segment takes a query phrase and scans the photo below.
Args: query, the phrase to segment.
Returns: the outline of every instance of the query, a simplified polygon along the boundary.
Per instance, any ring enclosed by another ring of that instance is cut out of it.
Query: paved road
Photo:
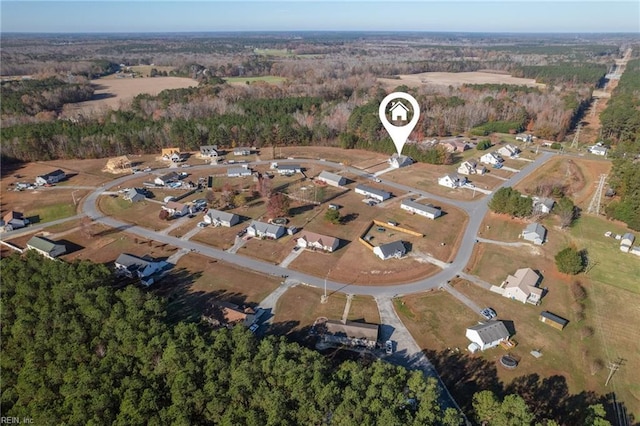
[[[18,237],[32,233],[44,228],[64,223],[70,221],[79,219],[85,216],[83,212],[82,214],[76,214],[76,215],[48,222],[44,222],[31,225],[24,228],[17,229],[13,231],[3,232],[0,235],[1,240],[6,240]]]

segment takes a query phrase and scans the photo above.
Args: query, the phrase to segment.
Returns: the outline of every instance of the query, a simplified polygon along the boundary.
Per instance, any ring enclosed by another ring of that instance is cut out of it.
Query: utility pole
[[[605,383],[605,386],[607,386],[615,372],[616,371],[621,367],[623,363],[623,359],[622,358],[618,358],[615,362],[609,362],[608,368],[610,371]]]
[[[577,126],[576,132],[574,136],[574,138],[570,146],[570,148],[578,148],[579,135],[580,133],[581,128],[581,124]]]
[[[324,283],[324,293],[321,297],[321,304],[325,304],[328,302],[327,287],[327,278],[331,271],[330,269],[325,276]]]
[[[602,194],[607,175],[605,174],[601,174],[597,189],[592,198],[589,206],[587,212],[588,213],[599,215],[602,197]]]

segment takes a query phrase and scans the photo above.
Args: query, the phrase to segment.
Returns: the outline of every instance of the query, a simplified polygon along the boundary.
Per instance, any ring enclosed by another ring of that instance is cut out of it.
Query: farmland
[[[507,74],[499,73],[476,71],[478,72],[460,72],[456,73],[444,72],[430,72],[415,74],[403,74],[398,76],[398,79],[392,79],[382,78],[378,80],[387,87],[393,88],[403,84],[409,87],[417,87],[427,85],[451,86],[455,87],[467,84],[498,84],[521,85],[531,87],[545,87],[545,84],[536,83],[535,79],[521,78],[513,77]]]

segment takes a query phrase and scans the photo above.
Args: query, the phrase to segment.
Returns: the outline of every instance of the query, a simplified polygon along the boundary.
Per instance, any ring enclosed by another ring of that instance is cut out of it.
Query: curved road
[[[469,221],[454,261],[447,268],[432,276],[415,282],[382,286],[368,286],[326,281],[327,290],[338,291],[352,294],[379,297],[388,297],[421,292],[441,286],[461,272],[471,257],[481,223],[488,210],[489,196],[473,201],[456,201],[398,183],[381,179],[386,186],[402,191],[415,193],[433,200],[461,208],[469,215]],[[107,226],[120,229],[139,236],[197,252],[203,255],[225,261],[260,272],[277,276],[286,275],[295,280],[318,287],[323,287],[325,283],[324,279],[240,255],[230,253],[202,244],[162,234],[139,226],[133,225],[102,215],[96,207],[97,198],[103,193],[140,175],[140,174],[124,176],[104,185],[88,195],[83,204],[84,213],[92,219]],[[519,172],[496,188],[515,185],[555,154],[544,151],[535,161],[528,164]],[[302,159],[278,160],[278,163],[312,163],[345,170],[371,179],[373,175],[358,169],[327,161]],[[190,170],[224,168],[228,166],[203,165],[190,167]],[[271,161],[258,161],[249,163],[254,165],[271,163]],[[154,174],[165,172],[170,169],[154,169]]]

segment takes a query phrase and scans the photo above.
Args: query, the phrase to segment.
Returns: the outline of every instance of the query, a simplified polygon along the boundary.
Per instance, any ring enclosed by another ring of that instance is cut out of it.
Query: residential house
[[[480,164],[474,159],[470,159],[465,161],[461,163],[457,170],[458,173],[464,175],[471,175],[478,174],[483,175],[488,170],[484,166]]]
[[[246,167],[232,167],[227,169],[227,176],[230,177],[240,177],[251,176],[253,172],[250,168]]]
[[[622,237],[620,241],[620,250],[624,252],[629,252],[632,246],[635,239],[634,235],[630,233],[625,233]]]
[[[394,258],[400,259],[405,255],[407,251],[405,246],[402,241],[396,241],[378,246],[373,249],[374,254],[383,260]]]
[[[216,226],[232,227],[233,226],[240,222],[240,218],[237,214],[211,209],[204,215],[204,222]]]
[[[217,145],[207,145],[203,146],[200,146],[200,156],[204,158],[217,158],[219,155],[219,153]]]
[[[471,147],[466,141],[462,140],[449,140],[443,144],[445,149],[449,152],[459,152],[461,153],[465,151],[470,149]]]
[[[400,206],[404,210],[426,217],[432,220],[442,215],[442,211],[440,209],[430,204],[421,204],[417,202],[413,199],[403,199]]]
[[[569,321],[548,311],[542,311],[540,315],[539,320],[557,329],[562,330],[565,328]]]
[[[129,278],[139,278],[144,285],[148,286],[154,283],[157,279],[162,271],[170,265],[164,261],[154,261],[153,258],[147,256],[141,257],[126,253],[121,253],[115,261],[114,265],[117,273],[128,277]]]
[[[161,151],[161,155],[164,159],[168,159],[175,153],[180,153],[180,152],[179,148],[175,147],[171,147],[169,148],[163,148]]]
[[[414,160],[407,156],[401,155],[396,154],[398,153],[394,153],[388,160],[390,167],[395,168],[399,168],[407,166],[412,164]]]
[[[338,238],[323,235],[315,233],[308,231],[303,231],[297,239],[297,247],[316,249],[328,252],[333,252],[339,247],[340,241]]]
[[[171,154],[168,158],[170,161],[176,163],[185,161],[186,157],[186,156],[181,153],[177,152]]]
[[[493,321],[485,323],[480,323],[474,326],[467,328],[465,336],[472,342],[468,348],[472,353],[478,350],[483,351],[498,346],[500,343],[509,339],[510,335],[505,325],[502,321]]]
[[[409,110],[402,102],[398,101],[398,102],[393,103],[390,109],[392,116],[391,120],[394,121],[407,121],[407,113]]]
[[[438,184],[450,188],[456,188],[464,185],[468,182],[465,177],[461,177],[456,174],[448,174],[444,176],[439,178],[438,179]]]
[[[146,199],[146,192],[143,190],[139,188],[131,188],[127,191],[126,191],[123,197],[125,200],[133,202],[137,202],[142,201]]]
[[[36,251],[42,255],[51,259],[55,259],[57,257],[66,253],[66,247],[64,244],[56,242],[44,237],[38,236],[33,236],[27,243],[27,249],[31,249]]]
[[[282,164],[278,167],[278,171],[280,175],[291,175],[297,173],[301,173],[302,169],[300,165],[298,164]]]
[[[548,214],[552,211],[555,201],[551,198],[532,196],[533,206],[533,214]]]
[[[66,175],[64,171],[58,169],[43,175],[37,176],[35,181],[36,185],[41,185],[39,186],[50,184],[54,184],[59,182],[65,179]]]
[[[543,290],[537,287],[540,277],[535,271],[530,268],[521,268],[516,271],[514,275],[508,275],[508,276],[501,286],[505,292],[501,294],[505,297],[525,303],[538,304],[542,297]]]
[[[383,201],[389,199],[392,194],[386,191],[370,187],[366,185],[360,184],[355,187],[355,193],[367,196],[367,197],[375,199],[379,201]]]
[[[175,172],[170,172],[166,174],[155,178],[154,181],[155,184],[161,186],[165,186],[169,184],[170,183],[178,181],[181,177]]]
[[[328,185],[334,186],[336,187],[340,187],[346,184],[346,178],[342,176],[326,171],[322,171],[317,178],[317,180],[324,182]]]
[[[526,143],[531,143],[533,139],[533,136],[530,134],[520,134],[515,137],[516,140],[522,141]]]
[[[633,246],[629,251],[629,253],[633,254],[637,256],[640,256],[640,246]]]
[[[488,152],[480,157],[480,162],[486,164],[494,165],[502,163],[504,161],[500,155],[495,152]]]
[[[497,152],[503,156],[508,157],[514,157],[520,153],[521,152],[519,148],[513,145],[507,144],[498,149]]]
[[[176,217],[180,217],[185,216],[191,213],[190,207],[188,205],[184,204],[174,201],[169,201],[161,208],[167,211],[172,216]]]
[[[367,323],[350,321],[345,321],[327,320],[324,324],[326,330],[326,334],[334,338],[350,339],[350,344],[358,346],[362,346],[370,348],[375,348],[379,337],[379,325]]]
[[[238,148],[234,148],[233,153],[236,156],[246,156],[251,154],[252,150],[250,147],[236,147]]]
[[[249,236],[261,238],[277,239],[281,237],[286,234],[286,230],[283,226],[272,224],[256,221],[252,221],[247,230],[247,235]]]
[[[589,148],[589,152],[596,155],[602,156],[606,156],[607,152],[608,151],[606,147],[600,145],[596,145]]]
[[[547,231],[545,227],[538,223],[532,223],[526,226],[521,235],[521,237],[526,240],[532,242],[537,245],[542,245],[545,240]]]
[[[9,231],[25,227],[29,224],[29,220],[24,217],[23,213],[14,211],[9,211],[3,218],[4,226],[5,230]]]

